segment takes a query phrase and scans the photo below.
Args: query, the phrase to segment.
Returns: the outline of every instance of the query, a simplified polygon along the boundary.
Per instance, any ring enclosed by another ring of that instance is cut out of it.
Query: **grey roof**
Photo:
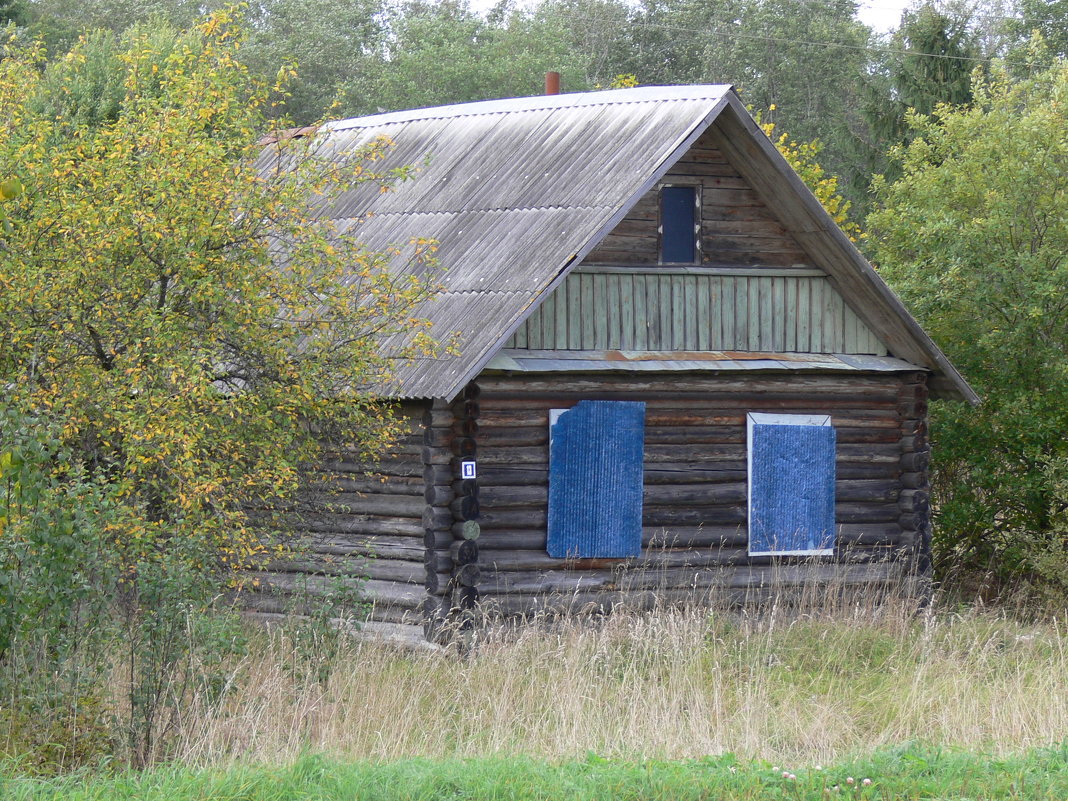
[[[394,397],[453,397],[483,368],[522,321],[726,109],[752,123],[729,85],[656,87],[499,100],[391,113],[328,123],[317,132],[323,152],[346,153],[383,135],[393,142],[383,166],[418,165],[417,176],[385,193],[368,183],[342,196],[323,211],[343,229],[354,230],[369,248],[402,247],[414,237],[437,240],[443,294],[424,304],[417,314],[431,322],[433,335],[443,339],[458,332],[459,355],[417,360],[399,367],[397,385],[383,390]],[[896,354],[948,378],[948,393],[957,397],[975,396],[878,277],[877,302],[892,300],[889,318],[904,317],[905,336],[896,339],[916,346],[897,349]],[[875,274],[855,249],[856,267]],[[754,126],[743,133],[768,141]],[[404,269],[404,256],[396,258],[395,269]],[[389,351],[400,343],[386,341],[382,346]]]

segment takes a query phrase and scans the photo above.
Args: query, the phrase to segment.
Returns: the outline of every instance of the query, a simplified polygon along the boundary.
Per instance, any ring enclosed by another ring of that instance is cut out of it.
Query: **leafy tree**
[[[1068,63],[1063,61],[1031,80],[1014,84],[1002,67],[973,83],[974,103],[968,107],[938,106],[932,115],[909,115],[914,141],[894,151],[903,171],[900,180],[875,182],[880,208],[867,220],[881,270],[985,399],[977,409],[954,403],[936,404],[932,411],[937,560],[943,576],[957,568],[987,572],[1001,581],[1021,579],[1063,592],[1068,589],[1068,355],[1068,258],[1068,194],[1065,190],[1068,157]]]
[[[897,166],[885,157],[891,147],[905,143],[914,135],[905,119],[910,109],[922,115],[931,114],[940,103],[967,104],[971,99],[971,74],[981,56],[977,36],[971,25],[972,19],[963,8],[952,14],[930,2],[903,13],[900,27],[894,32],[884,59],[864,79],[865,90],[862,116],[866,123],[866,131],[854,152],[854,158],[865,167],[853,174],[864,186],[854,185],[854,191],[865,188],[873,172],[895,178]]]
[[[517,10],[503,3],[482,18],[464,2],[428,3],[420,0],[403,4],[389,21],[389,35],[381,43],[377,65],[346,85],[342,106],[343,112],[356,114],[542,93],[544,72],[559,71],[568,90],[584,89],[585,59],[571,49],[565,23],[551,16]]]
[[[1068,56],[1068,0],[1018,0],[1019,19],[1010,21],[1010,32],[1016,35],[1020,41],[1026,42],[1037,31],[1046,45],[1050,56],[1063,58]]]
[[[390,379],[394,360],[378,351],[374,336],[413,331],[408,355],[433,349],[412,309],[433,292],[431,264],[418,271],[427,281],[392,278],[387,265],[401,254],[375,254],[315,218],[314,208],[368,181],[387,187],[406,173],[377,174],[373,165],[387,143],[373,142],[346,167],[315,155],[315,139],[282,136],[260,145],[274,88],[252,79],[237,57],[243,34],[227,10],[184,33],[136,29],[122,38],[88,35],[67,56],[42,69],[42,49],[11,45],[0,63],[0,175],[16,176],[22,188],[2,203],[10,225],[0,263],[0,371],[5,419],[22,419],[49,445],[36,467],[43,508],[61,506],[65,475],[103,491],[108,513],[97,528],[70,517],[57,524],[65,537],[89,538],[106,552],[114,581],[105,592],[120,603],[129,671],[130,744],[139,762],[152,758],[163,710],[177,695],[167,677],[188,661],[188,610],[205,609],[232,573],[266,550],[252,513],[284,502],[314,472],[324,448],[344,442],[373,455],[389,444],[397,429],[389,409],[367,389]],[[398,243],[413,260],[429,262],[432,244]]]

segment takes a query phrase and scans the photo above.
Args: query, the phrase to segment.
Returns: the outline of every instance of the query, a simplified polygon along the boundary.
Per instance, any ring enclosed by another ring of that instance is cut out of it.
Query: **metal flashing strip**
[[[879,372],[904,372],[926,369],[896,358],[863,355],[837,354],[702,352],[568,351],[535,351],[515,349],[502,349],[485,365],[487,370],[511,372],[631,372],[686,371],[693,372],[778,371]]]

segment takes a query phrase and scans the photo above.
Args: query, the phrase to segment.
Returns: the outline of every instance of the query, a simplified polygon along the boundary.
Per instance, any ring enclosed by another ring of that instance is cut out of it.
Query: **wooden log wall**
[[[809,263],[810,259],[798,243],[779,222],[753,189],[713,143],[713,135],[705,133],[662,179],[662,184],[683,183],[699,186],[701,197],[701,255],[703,264],[778,267]],[[633,265],[658,263],[659,189],[655,186],[630,210],[624,218],[586,258],[583,264],[606,264]]]
[[[430,414],[429,402],[408,402],[400,408],[408,432],[383,459],[372,462],[363,461],[352,451],[330,453],[324,471],[325,485],[311,488],[294,523],[306,546],[296,557],[276,560],[265,571],[247,576],[259,588],[244,594],[244,604],[259,612],[309,612],[320,597],[348,586],[372,604],[370,619],[387,622],[419,623],[421,618],[420,607],[425,597],[425,523],[427,506],[424,463],[425,451],[423,427],[424,416]],[[446,459],[441,480],[447,486],[450,467]],[[451,536],[448,524],[442,524],[442,537]]]
[[[478,430],[480,520],[478,593],[486,605],[511,614],[553,606],[582,607],[585,603],[608,604],[624,598],[645,602],[679,599],[714,590],[734,595],[767,592],[771,586],[815,580],[888,585],[923,563],[929,546],[927,507],[926,374],[918,372],[869,374],[781,374],[653,377],[545,374],[518,376],[484,373],[477,379],[480,388]],[[582,399],[639,400],[646,402],[643,555],[633,560],[555,560],[546,553],[549,409],[570,407]],[[830,414],[837,433],[836,557],[796,565],[797,560],[747,556],[746,412]]]

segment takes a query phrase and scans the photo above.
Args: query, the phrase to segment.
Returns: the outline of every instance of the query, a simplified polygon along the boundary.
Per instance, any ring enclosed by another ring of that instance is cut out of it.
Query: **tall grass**
[[[233,689],[220,706],[195,697],[183,717],[174,756],[189,765],[216,765],[237,759],[286,764],[308,749],[345,758],[393,760],[411,757],[449,758],[521,754],[550,759],[574,759],[590,753],[629,760],[694,758],[724,752],[786,764],[814,764],[910,741],[1003,754],[1061,742],[1068,731],[1068,621],[1024,622],[1007,614],[978,611],[916,611],[906,604],[846,604],[831,612],[770,609],[761,614],[719,613],[696,608],[614,613],[604,618],[578,617],[518,627],[490,626],[463,650],[413,654],[380,644],[353,642],[338,659],[326,684],[299,678],[300,646],[282,630],[263,633],[248,657],[233,667]]]

